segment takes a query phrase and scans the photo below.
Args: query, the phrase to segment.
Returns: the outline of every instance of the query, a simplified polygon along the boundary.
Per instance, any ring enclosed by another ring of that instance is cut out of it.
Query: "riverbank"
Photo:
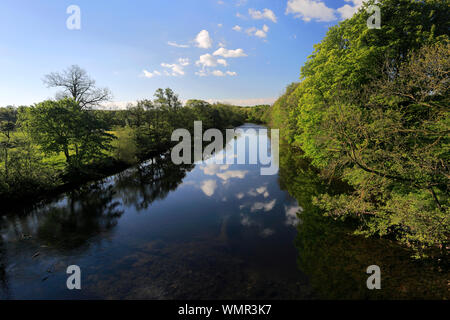
[[[154,101],[144,100],[126,110],[112,111],[81,109],[76,102],[69,99],[55,101],[49,100],[30,107],[8,108],[3,111],[9,115],[8,131],[5,137],[0,136],[0,144],[4,149],[0,156],[0,201],[3,206],[0,215],[11,212],[58,194],[119,172],[153,157],[157,157],[170,151],[175,144],[171,139],[172,133],[178,128],[185,128],[192,134],[195,121],[202,121],[204,131],[212,127],[221,130],[243,124],[246,118],[247,111],[239,107],[221,104],[212,104],[199,100],[188,101],[184,108],[176,95],[169,89],[165,89],[164,94]]]

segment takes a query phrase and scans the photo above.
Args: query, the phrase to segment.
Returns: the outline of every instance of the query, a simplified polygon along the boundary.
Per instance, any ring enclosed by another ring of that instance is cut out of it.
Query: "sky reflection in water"
[[[277,175],[261,176],[259,165],[217,164],[213,157],[204,163],[193,166],[176,166],[166,159],[157,159],[154,164],[132,169],[106,179],[102,182],[62,196],[57,200],[22,217],[13,216],[5,217],[1,223],[0,262],[5,270],[0,275],[0,298],[46,298],[57,299],[80,298],[139,298],[143,299],[204,298],[309,298],[311,294],[305,277],[296,267],[295,227],[299,222],[296,213],[300,208],[295,200],[279,188]],[[66,267],[72,264],[80,265],[82,272],[82,290],[66,290]],[[215,157],[223,157],[222,150]]]

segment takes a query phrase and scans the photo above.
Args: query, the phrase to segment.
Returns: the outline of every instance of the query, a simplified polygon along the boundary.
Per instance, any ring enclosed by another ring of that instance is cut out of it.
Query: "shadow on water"
[[[133,204],[137,210],[146,209],[153,201],[164,199],[168,194],[179,186],[188,171],[193,169],[193,165],[174,165],[166,155],[162,155],[136,167],[128,169],[117,175],[82,187],[62,195],[50,203],[46,203],[19,214],[0,217],[0,298],[12,298],[8,284],[9,272],[13,275],[14,281],[28,273],[32,276],[41,266],[35,264],[39,257],[51,266],[46,266],[39,276],[45,282],[51,274],[65,271],[62,267],[70,264],[61,262],[65,256],[80,256],[89,249],[90,245],[96,245],[104,239],[110,238],[120,218],[124,212],[124,205]],[[54,262],[54,256],[61,258],[59,262]],[[19,285],[19,291],[23,290]]]
[[[298,225],[295,243],[298,250],[298,267],[309,276],[312,288],[319,298],[330,299],[449,299],[449,271],[430,261],[416,261],[411,258],[413,252],[387,239],[367,238],[353,234],[354,227],[351,222],[345,222],[324,217],[320,211],[312,205],[312,198],[320,193],[326,192],[331,194],[340,192],[346,186],[335,182],[323,183],[317,174],[300,155],[299,151],[283,146],[280,155],[280,186],[296,198],[303,209],[298,215],[302,222]],[[368,276],[365,271],[369,265],[378,265],[381,270],[381,290],[368,290],[366,283]]]
[[[118,191],[125,205],[133,204],[138,211],[147,209],[152,202],[163,199],[167,196],[169,192],[174,191],[182,182],[187,173],[194,168],[194,165],[175,165],[170,159],[170,154],[166,154],[158,158],[155,158],[139,166],[130,175],[129,171],[122,172],[115,177],[114,181]]]
[[[66,207],[51,206],[45,210],[44,218],[40,220],[36,235],[39,240],[49,246],[62,249],[72,249],[82,246],[91,238],[101,233],[106,233],[115,227],[117,223],[117,219],[124,213],[119,207],[119,202],[113,200],[114,192],[113,187],[101,184],[93,184],[71,193],[67,199],[68,203]]]

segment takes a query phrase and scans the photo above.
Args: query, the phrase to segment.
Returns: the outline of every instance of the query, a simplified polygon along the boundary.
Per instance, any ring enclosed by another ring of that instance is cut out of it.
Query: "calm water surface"
[[[367,291],[365,268],[371,264],[378,264],[385,270],[389,270],[381,297],[426,297],[441,298],[446,289],[446,274],[436,273],[428,278],[424,275],[433,274],[424,266],[410,265],[409,253],[389,243],[351,237],[337,224],[330,223],[314,213],[311,203],[312,196],[325,188],[332,190],[338,187],[322,184],[314,170],[309,167],[291,150],[282,149],[279,175],[261,176],[259,165],[218,165],[213,158],[203,164],[176,166],[167,158],[163,157],[63,195],[51,202],[20,215],[12,214],[0,218],[0,299],[273,299],[356,298],[371,298],[375,293]],[[66,268],[70,265],[79,265],[82,272],[82,290],[68,290]],[[420,273],[423,283],[410,282],[412,272]],[[214,157],[225,156],[223,150]]]
[[[308,298],[311,294],[306,277],[298,270],[296,262],[297,253],[294,243],[296,232],[298,203],[279,187],[277,175],[261,176],[259,165],[218,165],[213,158],[202,164],[187,166],[174,166],[169,159],[156,159],[153,164],[148,163],[108,178],[103,181],[63,195],[58,199],[25,215],[4,217],[1,223],[1,242],[3,273],[0,293],[2,298],[44,298],[55,299],[78,298],[137,298],[154,299],[177,298]],[[82,273],[82,290],[69,291],[66,287],[66,267],[73,264],[80,266]],[[224,157],[222,151],[214,157]]]

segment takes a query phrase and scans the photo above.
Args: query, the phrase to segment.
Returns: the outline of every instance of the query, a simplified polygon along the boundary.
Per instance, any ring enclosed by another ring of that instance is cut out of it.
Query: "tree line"
[[[450,128],[449,107],[449,69],[450,65],[449,20],[450,15],[448,1],[381,0],[378,4],[382,13],[382,29],[368,29],[366,25],[368,14],[365,9],[369,2],[353,17],[330,28],[301,69],[300,82],[291,84],[269,110],[268,120],[274,128],[280,128],[281,134],[290,145],[301,149],[304,157],[310,160],[325,179],[342,179],[351,187],[350,191],[335,195],[324,191],[313,198],[314,203],[327,215],[336,218],[359,221],[356,233],[397,239],[407,246],[415,248],[418,256],[425,256],[428,248],[437,248],[443,253],[447,253],[450,242],[449,185],[450,174],[449,157]]]
[[[0,108],[0,199],[4,205],[28,199],[34,199],[56,188],[99,178],[134,164],[165,153],[173,147],[174,143],[170,140],[172,131],[178,128],[185,128],[193,132],[194,121],[202,120],[204,129],[213,128],[223,129],[240,125],[246,120],[249,109],[220,103],[211,104],[202,100],[188,100],[184,105],[170,88],[156,90],[153,99],[142,100],[124,110],[103,110],[96,107],[111,98],[111,92],[105,88],[98,88],[95,83],[83,69],[75,65],[62,72],[51,73],[45,77],[44,81],[47,86],[61,88],[55,99],[44,101],[30,106],[10,107]]]

